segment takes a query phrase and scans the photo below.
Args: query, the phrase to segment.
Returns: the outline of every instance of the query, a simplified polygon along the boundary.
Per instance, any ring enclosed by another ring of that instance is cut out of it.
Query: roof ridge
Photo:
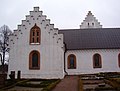
[[[97,30],[100,29],[98,30],[109,29],[120,29],[120,28],[93,28],[87,29],[89,28],[86,28],[82,29],[59,29],[59,31],[69,31],[76,30],[74,31],[81,30]]]

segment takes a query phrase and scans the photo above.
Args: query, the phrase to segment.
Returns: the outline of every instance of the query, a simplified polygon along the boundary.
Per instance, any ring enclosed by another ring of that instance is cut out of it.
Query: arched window
[[[29,69],[40,69],[40,53],[37,51],[32,51],[31,53],[30,51],[29,58]]]
[[[39,27],[35,24],[31,29],[30,32],[30,44],[40,44],[40,38],[41,32]]]
[[[90,25],[88,22],[88,27]]]
[[[68,57],[68,69],[76,69],[76,56],[74,54],[70,54]]]
[[[118,55],[118,65],[120,68],[120,52]]]
[[[100,54],[94,54],[93,57],[93,68],[101,68],[102,67],[102,63]]]

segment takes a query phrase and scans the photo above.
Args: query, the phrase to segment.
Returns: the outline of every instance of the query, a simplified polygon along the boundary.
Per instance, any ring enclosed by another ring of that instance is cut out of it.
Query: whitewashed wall
[[[90,10],[85,18],[85,21],[84,19],[80,26],[81,29],[88,28],[102,28],[102,24],[101,26],[99,21],[98,23],[98,19],[97,21],[96,17],[94,17],[94,14],[93,16]],[[89,24],[88,25],[88,23],[89,23]]]
[[[118,54],[120,53],[120,49],[109,49],[105,50],[104,49],[100,50],[71,50],[66,52],[66,71],[67,71],[69,75],[73,75],[78,74],[76,75],[83,74],[90,74],[102,72],[120,72],[120,69],[118,65]],[[77,65],[76,69],[67,69],[67,59],[68,55],[69,55],[72,54],[76,55],[76,61]],[[102,61],[102,68],[93,68],[93,55],[97,53],[99,53],[101,55]]]
[[[20,70],[22,78],[43,78],[47,79],[56,78],[61,78],[61,80],[64,76],[64,64],[63,66],[64,60],[63,62],[64,58],[63,41],[63,36],[62,34],[58,34],[58,29],[53,27],[55,26],[52,24],[50,24],[50,20],[45,18],[47,17],[44,15],[42,15],[42,11],[39,11],[39,8],[35,6],[34,11],[30,11],[30,15],[28,15],[26,16],[26,20],[23,20],[21,25],[18,25],[18,28],[15,32],[14,30],[14,34],[10,36],[10,58],[8,71],[8,75],[9,75],[11,71],[15,71],[17,78],[17,71]],[[30,30],[35,24],[36,23],[39,28],[40,26],[41,32],[41,44],[39,45],[30,45],[29,42],[30,34]],[[29,53],[34,50],[36,50],[40,52],[40,70],[29,70]]]

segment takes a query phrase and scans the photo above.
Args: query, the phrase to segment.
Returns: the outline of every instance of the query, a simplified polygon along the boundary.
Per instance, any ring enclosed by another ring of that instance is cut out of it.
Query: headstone
[[[13,80],[15,79],[15,71],[11,71],[11,74],[9,75],[12,81]]]
[[[20,80],[21,78],[21,71],[18,71],[17,75],[17,79]]]

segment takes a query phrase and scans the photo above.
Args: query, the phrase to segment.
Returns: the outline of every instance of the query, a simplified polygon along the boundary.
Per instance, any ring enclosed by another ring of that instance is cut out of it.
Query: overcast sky
[[[47,18],[51,20],[51,24],[52,22],[54,24],[56,28],[62,29],[79,28],[79,26],[81,23],[85,18],[89,10],[90,11],[93,13],[93,14],[103,26],[104,27],[112,27],[117,28],[115,27],[120,27],[120,0],[0,0],[0,26],[4,25],[4,24],[8,25],[11,30],[12,30],[16,29],[18,24],[21,24],[21,20],[23,20],[25,19],[25,15],[29,15],[29,11],[33,11],[33,7],[38,6],[40,7],[40,10],[42,10],[44,15],[47,15]]]

